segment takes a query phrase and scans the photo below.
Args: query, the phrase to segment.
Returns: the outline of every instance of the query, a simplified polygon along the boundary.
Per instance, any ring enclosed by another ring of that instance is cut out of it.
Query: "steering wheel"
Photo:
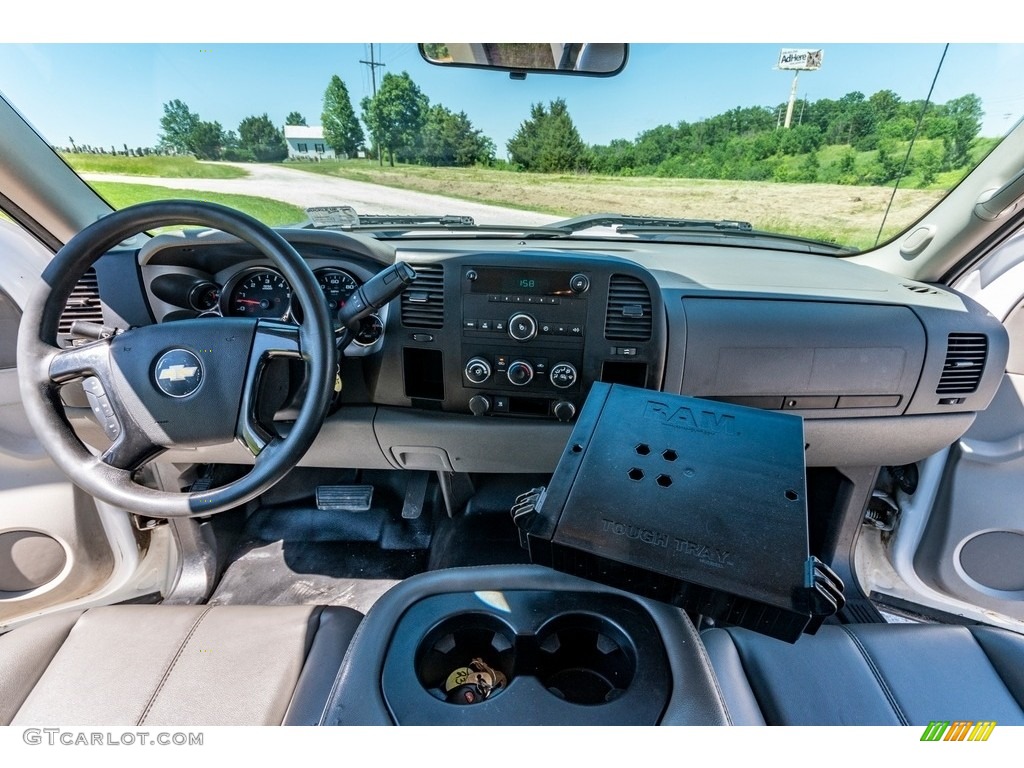
[[[337,360],[334,329],[317,280],[301,256],[279,233],[243,213],[212,203],[176,200],[145,203],[116,211],[82,230],[57,253],[42,275],[42,282],[25,308],[20,326],[17,356],[22,402],[37,437],[55,462],[81,489],[107,502],[152,518],[189,517],[218,513],[253,499],[285,476],[308,449],[319,431],[331,399]],[[101,255],[137,233],[159,227],[186,224],[222,230],[254,247],[284,274],[303,310],[301,324],[243,318],[199,318],[133,328],[106,338],[65,349],[57,347],[58,320],[77,281]],[[135,470],[167,448],[191,448],[240,440],[254,456],[253,470],[230,484],[200,492],[183,493],[155,490],[135,482]],[[268,358],[293,357],[304,361],[307,389],[297,416],[284,438],[271,433],[257,420],[257,391]],[[113,443],[101,455],[83,445],[70,424],[60,397],[61,386],[81,379],[93,409]]]

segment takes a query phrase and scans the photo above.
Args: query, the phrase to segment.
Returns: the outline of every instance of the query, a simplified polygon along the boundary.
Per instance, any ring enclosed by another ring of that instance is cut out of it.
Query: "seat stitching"
[[[968,632],[972,639],[985,657],[993,671],[1011,697],[1017,704],[1020,709],[1024,712],[1024,704],[1018,698],[1016,694],[1010,687],[1000,672],[998,667],[987,651],[985,645],[980,641],[975,633],[968,627]]]
[[[201,623],[212,609],[212,607],[207,607],[203,612],[195,621],[184,639],[178,648],[171,661],[164,673],[156,689],[152,695],[136,725],[143,725],[151,710],[155,704],[156,700],[174,669],[184,650]]]
[[[897,702],[894,695],[865,647],[854,633],[848,629],[847,625],[840,625],[840,628],[849,636],[869,667],[883,693],[890,705],[893,709],[901,725],[910,725],[910,723],[902,711]]]
[[[702,640],[687,616],[686,622],[690,624],[692,632],[695,636],[694,641],[694,645],[700,658],[700,663],[706,673],[712,682],[718,699],[721,705],[728,726],[735,725],[730,711],[712,663]],[[741,668],[742,670],[742,659],[740,659]],[[730,642],[733,642],[730,635]]]

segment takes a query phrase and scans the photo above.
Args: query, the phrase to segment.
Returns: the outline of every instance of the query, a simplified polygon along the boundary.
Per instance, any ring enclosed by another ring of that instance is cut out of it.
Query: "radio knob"
[[[517,313],[512,315],[508,322],[508,333],[514,339],[521,342],[526,342],[531,340],[537,336],[538,330],[537,322],[531,315],[523,313]]]
[[[472,357],[466,364],[464,374],[469,381],[475,384],[481,384],[485,382],[490,378],[491,372],[491,367],[489,363],[486,359],[479,357]]]
[[[558,388],[565,389],[570,387],[576,383],[578,374],[576,369],[572,364],[565,362],[559,362],[552,367],[549,376],[552,384]]]
[[[474,416],[482,416],[487,414],[491,408],[491,403],[489,398],[483,395],[476,395],[469,399],[469,408]]]
[[[553,409],[553,413],[560,422],[570,422],[575,415],[577,409],[571,402],[562,400],[555,403]]]
[[[583,294],[590,288],[590,280],[585,274],[577,273],[570,280],[570,289],[577,294]]]
[[[520,386],[525,386],[533,379],[534,375],[533,367],[527,362],[520,360],[515,360],[509,366],[507,370],[507,375],[509,380],[513,385]]]

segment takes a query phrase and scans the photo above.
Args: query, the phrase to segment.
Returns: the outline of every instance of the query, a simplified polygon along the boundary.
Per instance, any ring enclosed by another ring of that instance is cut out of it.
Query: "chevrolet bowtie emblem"
[[[192,378],[198,370],[198,366],[188,366],[179,364],[170,366],[160,371],[159,375],[159,379],[173,382],[177,382]]]
[[[202,362],[194,353],[186,349],[179,348],[166,351],[156,362],[153,372],[153,380],[157,387],[165,394],[173,398],[184,398],[196,393],[201,387],[205,374]]]

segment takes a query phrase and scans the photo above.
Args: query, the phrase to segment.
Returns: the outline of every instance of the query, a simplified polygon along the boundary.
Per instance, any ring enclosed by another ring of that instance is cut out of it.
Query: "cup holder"
[[[584,705],[597,705],[613,701],[627,690],[636,672],[636,652],[620,628],[604,617],[588,614],[565,614],[553,619],[538,632],[537,678],[551,693],[569,702]]]
[[[485,613],[463,613],[447,618],[431,630],[420,645],[416,661],[416,669],[420,682],[427,691],[437,698],[455,704],[476,704],[500,694],[512,680],[515,661],[514,631],[494,615]],[[489,688],[489,692],[481,696]]]

